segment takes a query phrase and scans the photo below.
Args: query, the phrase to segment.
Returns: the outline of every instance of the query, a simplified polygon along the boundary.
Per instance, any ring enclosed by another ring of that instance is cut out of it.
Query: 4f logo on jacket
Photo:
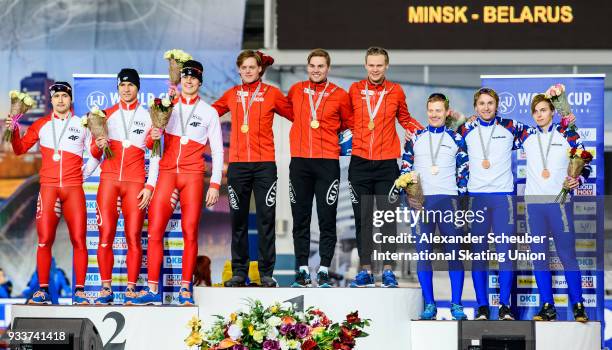
[[[328,205],[332,205],[337,202],[338,194],[339,181],[337,178],[330,186],[328,189],[326,196],[326,201]]]
[[[231,208],[235,210],[239,210],[239,201],[236,193],[232,187],[233,186],[228,185],[228,191],[229,201]]]
[[[142,134],[143,132],[144,134],[144,129],[134,129],[133,132],[134,133],[138,135]]]
[[[276,201],[277,181],[275,181],[270,188],[267,193],[266,198],[266,204],[269,208],[270,207],[274,206]]]
[[[79,136],[75,135],[71,135],[67,138],[73,141],[75,141],[79,139]]]
[[[199,122],[194,122],[196,121],[193,122],[192,121],[189,125],[195,128],[201,125],[201,123]]]

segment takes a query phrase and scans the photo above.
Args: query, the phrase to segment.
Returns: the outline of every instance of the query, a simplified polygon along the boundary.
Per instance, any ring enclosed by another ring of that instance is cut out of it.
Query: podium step
[[[601,349],[601,324],[597,321],[584,324],[576,322],[561,321],[551,322],[519,321],[412,321],[411,326],[411,350],[476,350],[493,349],[548,350],[568,349],[595,350]]]
[[[367,338],[359,339],[357,343],[357,349],[410,349],[410,327],[411,319],[417,318],[423,306],[421,290],[414,288],[398,288],[394,289],[372,288],[355,289],[351,288],[331,288],[327,289],[311,288],[219,288],[195,287],[194,294],[196,304],[200,306],[199,313],[205,330],[215,319],[213,315],[221,315],[225,317],[240,309],[246,309],[247,299],[260,299],[265,306],[278,302],[290,301],[305,309],[311,306],[318,307],[328,315],[333,321],[338,322],[344,320],[347,314],[357,310],[361,318],[368,318],[372,320],[371,326],[365,330],[370,334]]]
[[[14,305],[12,309],[12,319],[19,317],[52,318],[87,318],[92,321],[100,334],[105,349],[139,350],[144,349],[185,349],[184,339],[188,336],[187,322],[194,316],[198,316],[198,308],[194,306],[186,307],[172,306],[49,306]]]

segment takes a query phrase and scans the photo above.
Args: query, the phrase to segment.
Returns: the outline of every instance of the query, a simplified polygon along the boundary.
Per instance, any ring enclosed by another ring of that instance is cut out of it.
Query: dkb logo
[[[515,108],[516,104],[516,100],[514,96],[510,93],[506,92],[503,92],[499,94],[499,104],[498,109],[501,114],[508,114],[513,112]]]
[[[94,106],[99,108],[100,109],[104,109],[107,107],[108,99],[105,94],[99,91],[92,91],[87,97],[86,101],[88,109],[91,110]]]

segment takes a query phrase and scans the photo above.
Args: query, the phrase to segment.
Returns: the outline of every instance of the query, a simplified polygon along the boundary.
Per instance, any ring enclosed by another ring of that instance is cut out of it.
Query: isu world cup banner
[[[117,88],[117,78],[115,74],[74,74],[74,109],[76,115],[84,115],[94,106],[104,110],[119,102],[119,96]],[[178,293],[180,286],[183,243],[180,226],[180,206],[177,206],[167,228],[164,241],[164,255],[159,284],[163,293],[164,303],[170,303]],[[87,218],[87,245],[89,258],[85,289],[87,297],[96,298],[101,287],[101,281],[97,259],[97,250],[99,238],[96,198],[100,179],[100,165],[95,173],[84,182],[84,190],[86,198]],[[120,214],[117,225],[117,232],[113,245],[114,261],[112,277],[112,285],[116,303],[123,302],[125,289],[127,285],[127,267],[126,263],[127,243],[124,232],[124,216]],[[168,86],[168,75],[140,75],[141,84],[138,99],[142,107],[148,110],[148,103],[155,98],[162,98],[167,96]],[[147,277],[147,235],[148,219],[145,215],[142,236],[143,256],[141,268],[137,283],[137,289],[146,285]],[[145,170],[148,174],[148,159],[151,151],[146,150]]]
[[[587,181],[574,191],[572,201],[577,261],[582,273],[582,282],[584,305],[591,320],[604,320],[604,285],[603,276],[604,264],[603,260],[604,252],[604,203],[603,199],[604,185],[604,75],[531,75],[509,76],[482,76],[482,86],[494,89],[500,97],[498,112],[502,118],[514,119],[529,126],[536,126],[531,114],[531,102],[534,95],[545,92],[551,85],[559,83],[565,85],[568,101],[576,118],[576,125],[583,145],[593,156],[592,171]],[[514,297],[512,302],[518,312],[517,319],[531,319],[538,311],[541,304],[531,262],[516,267]],[[550,240],[550,250],[549,265],[552,272],[554,300],[560,320],[573,320],[568,288],[563,271],[564,267],[556,253],[554,244]],[[526,233],[524,196],[526,172],[526,158],[523,150],[518,150],[513,156],[513,167],[517,197],[517,233]],[[489,281],[490,292],[493,296],[498,285],[496,276],[490,276]],[[556,111],[552,122],[559,123],[560,117]]]

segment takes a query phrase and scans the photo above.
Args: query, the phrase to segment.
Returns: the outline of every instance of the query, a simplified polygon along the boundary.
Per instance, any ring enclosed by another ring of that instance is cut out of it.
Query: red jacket
[[[403,128],[412,132],[423,128],[420,123],[411,117],[407,107],[405,93],[400,85],[386,80],[381,84],[375,85],[366,79],[352,84],[349,91],[353,114],[354,126],[352,130],[353,137],[352,142],[352,155],[371,160],[383,160],[400,158],[401,153],[400,140],[396,130],[396,119]],[[367,81],[371,106],[373,112],[383,89],[386,93],[374,120],[374,130],[371,131],[368,127],[370,120],[365,98],[365,88]]]
[[[290,145],[291,157],[338,159],[340,153],[339,138],[338,133],[343,130],[349,129],[353,127],[351,106],[349,96],[345,90],[330,82],[325,91],[317,110],[317,120],[319,124],[318,128],[311,128],[312,115],[308,94],[312,94],[313,105],[315,105],[327,82],[314,84],[309,81],[303,81],[293,85],[289,91],[288,96],[289,101],[292,105],[294,120],[290,132]]]
[[[260,81],[254,83],[238,85],[227,90],[222,97],[211,106],[218,111],[219,116],[223,116],[226,112],[231,112],[231,129],[229,162],[258,162],[275,161],[273,126],[274,113],[276,113],[290,120],[293,120],[291,106],[287,99],[277,87],[262,83],[259,91],[250,109],[248,122],[249,130],[245,134],[241,130],[243,123],[243,109],[240,94],[244,93],[247,107]]]
[[[141,103],[137,100],[128,106],[123,100],[104,111],[107,117],[108,137],[108,143],[113,154],[112,158],[105,159],[101,164],[101,179],[145,183],[145,148],[152,148],[152,141],[150,134],[152,124],[148,111],[142,107],[138,108]],[[157,179],[157,164],[153,165],[153,162],[157,163],[159,159],[151,158],[150,167],[154,172],[149,171],[147,182],[147,186],[150,190],[154,189]],[[123,148],[122,141],[126,138],[121,117],[120,105],[124,112],[126,128],[130,128],[129,121],[133,116],[133,124],[128,132],[131,147]],[[100,160],[104,151],[96,146],[94,142],[91,147],[93,157]]]
[[[81,125],[81,117],[71,116],[68,120],[62,121],[52,113],[35,121],[21,138],[18,127],[13,130],[12,146],[16,155],[23,154],[38,142],[40,143],[40,150],[42,157],[42,165],[39,172],[41,185],[61,187],[68,186],[82,186],[83,178],[82,166],[84,150],[89,148],[92,141],[89,130]],[[62,157],[58,162],[52,159],[54,152],[53,132],[51,118],[55,118],[56,139],[60,137],[63,127],[67,123],[66,130],[58,145],[58,154]]]

